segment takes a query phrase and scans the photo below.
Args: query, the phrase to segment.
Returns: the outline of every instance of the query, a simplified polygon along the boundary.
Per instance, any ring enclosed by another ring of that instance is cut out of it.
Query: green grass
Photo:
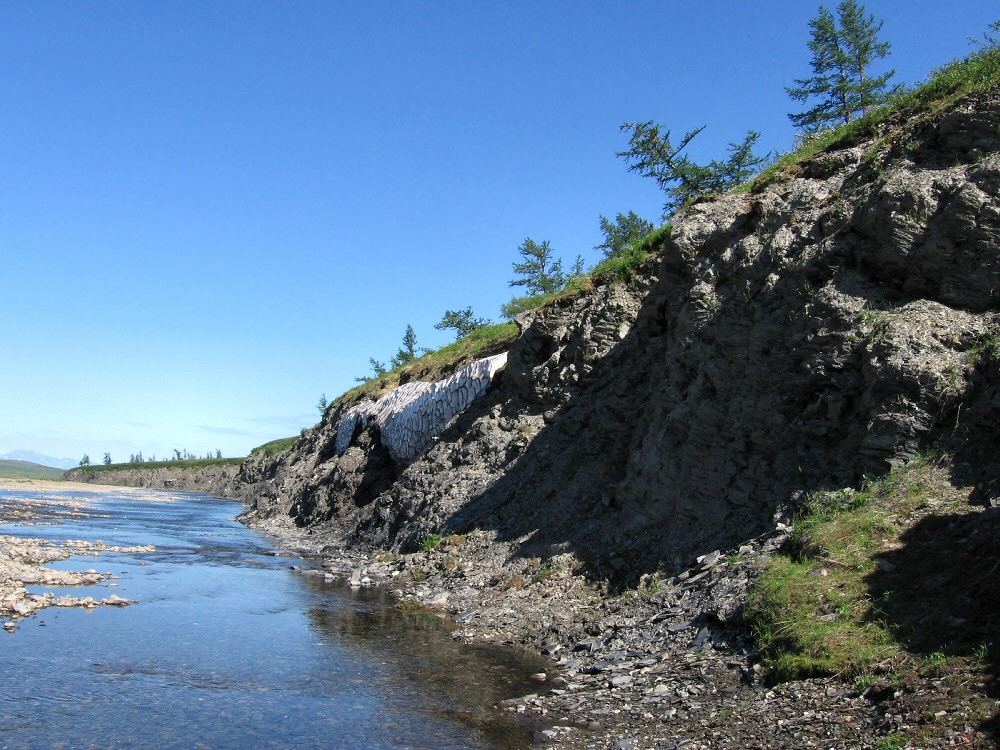
[[[78,467],[70,471],[100,472],[137,469],[177,468],[181,469],[196,468],[202,468],[210,466],[235,465],[241,464],[245,458],[213,458],[160,461],[147,461],[139,463],[114,463],[106,465],[102,464]]]
[[[589,274],[591,279],[596,282],[601,282],[610,280],[629,281],[633,279],[637,271],[648,259],[662,251],[663,244],[669,236],[671,229],[671,224],[665,224],[653,230],[643,237],[630,245],[621,253],[601,261]]]
[[[255,448],[251,451],[251,455],[256,456],[272,457],[289,450],[298,438],[298,436],[290,436],[292,437],[283,438],[270,441]]]
[[[909,515],[927,505],[933,496],[941,496],[947,483],[946,472],[934,458],[922,457],[857,491],[813,493],[793,527],[787,551],[772,557],[752,590],[745,613],[770,677],[776,681],[834,674],[859,675],[876,666],[894,663],[902,656],[902,648],[880,616],[878,605],[870,600],[868,580],[877,570],[876,558],[880,552],[898,545]]]
[[[435,351],[428,353],[408,364],[367,381],[346,392],[335,400],[331,406],[341,403],[352,403],[364,396],[379,396],[410,380],[423,379],[437,379],[445,376],[465,363],[506,349],[518,335],[518,326],[513,322],[488,325],[475,330],[468,335]]]
[[[441,544],[442,538],[439,534],[430,534],[423,538],[420,544],[421,550],[429,552],[434,550]]]
[[[0,460],[0,478],[13,479],[34,479],[59,480],[63,478],[65,471],[61,469],[46,466],[31,462],[15,460]]]
[[[557,292],[539,295],[516,297],[502,307],[503,314],[511,318],[521,313],[542,308],[557,302],[591,290],[596,286],[614,281],[628,282],[634,279],[640,267],[652,257],[660,253],[671,230],[669,223],[653,230],[643,237],[631,244],[623,252],[599,262],[588,274],[570,279],[565,288]]]
[[[969,364],[985,364],[989,363],[1000,364],[1000,330],[994,329],[980,339],[969,351],[966,358]]]
[[[571,278],[562,290],[545,294],[531,295],[515,297],[501,307],[502,314],[506,317],[512,318],[521,313],[542,308],[551,305],[560,300],[567,299],[590,290],[593,285],[589,275]]]
[[[889,121],[898,117],[905,118],[908,126],[916,119],[932,116],[969,94],[994,90],[1000,87],[1000,49],[991,49],[972,54],[966,59],[953,62],[934,72],[927,83],[896,95],[885,105],[851,122],[823,132],[809,139],[799,148],[782,156],[753,179],[737,188],[738,191],[755,191],[795,174],[802,163],[827,150],[847,147],[879,134],[879,143],[890,140],[902,131],[902,124],[879,133]]]
[[[875,746],[875,750],[904,750],[908,743],[904,735],[898,733],[894,733],[885,737],[880,738]]]

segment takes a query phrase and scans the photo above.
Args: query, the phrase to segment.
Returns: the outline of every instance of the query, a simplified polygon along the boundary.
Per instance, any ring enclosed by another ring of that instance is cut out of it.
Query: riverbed
[[[509,750],[531,746],[529,729],[494,708],[497,701],[533,691],[528,675],[539,670],[539,661],[521,652],[456,643],[443,619],[425,611],[401,611],[383,590],[357,589],[315,573],[315,563],[277,550],[265,537],[232,520],[242,509],[237,503],[201,495],[109,490],[62,490],[55,487],[0,487],[0,535],[39,539],[57,547],[73,540],[99,541],[115,551],[73,556],[46,566],[55,570],[112,574],[88,586],[31,586],[31,593],[134,601],[128,607],[48,608],[18,621],[14,633],[0,632],[0,748],[464,748]],[[17,516],[8,511],[23,504],[33,511]]]

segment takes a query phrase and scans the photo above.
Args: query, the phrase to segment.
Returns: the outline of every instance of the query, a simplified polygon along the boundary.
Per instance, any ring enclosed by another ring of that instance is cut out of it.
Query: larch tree
[[[561,260],[554,258],[554,252],[547,240],[537,244],[532,238],[526,238],[518,248],[518,252],[522,260],[513,264],[513,270],[516,277],[509,282],[509,286],[523,286],[531,294],[547,294],[561,290],[566,282]]]
[[[411,362],[417,358],[417,339],[412,325],[407,325],[401,346],[397,352],[392,358],[391,362],[393,369],[398,368]]]
[[[749,130],[741,141],[729,143],[727,159],[714,160],[702,165],[683,152],[704,129],[704,125],[687,132],[676,145],[672,141],[671,132],[653,121],[625,122],[620,129],[630,132],[628,149],[617,154],[627,162],[630,170],[654,179],[667,196],[663,218],[668,218],[682,206],[705,195],[721,193],[749,179],[770,159],[769,155],[759,156],[753,151],[761,135],[757,132]]]
[[[836,15],[826,7],[820,6],[817,16],[809,21],[812,76],[797,80],[785,90],[794,101],[816,103],[803,112],[789,114],[789,118],[796,127],[812,132],[840,124],[845,124],[885,102],[893,92],[888,83],[894,75],[893,69],[876,76],[871,70],[875,62],[889,55],[891,44],[878,38],[884,24],[855,0],[842,0],[837,7]]]
[[[475,317],[472,307],[470,306],[460,310],[446,310],[441,320],[433,326],[438,330],[455,330],[457,340],[490,323],[488,319]]]
[[[654,229],[653,223],[639,216],[633,211],[629,211],[627,215],[619,212],[613,221],[604,216],[600,216],[600,229],[605,239],[594,248],[602,251],[606,258],[614,257],[623,253],[631,244],[640,239]]]

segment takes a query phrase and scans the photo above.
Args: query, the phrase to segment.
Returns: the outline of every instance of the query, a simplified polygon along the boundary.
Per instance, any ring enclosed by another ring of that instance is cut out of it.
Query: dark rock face
[[[527,557],[573,553],[590,575],[631,581],[656,568],[679,570],[692,558],[767,533],[810,489],[842,487],[901,462],[962,424],[962,445],[983,445],[976,460],[996,462],[996,399],[985,394],[976,349],[995,329],[1000,298],[1000,99],[966,99],[936,119],[908,130],[890,146],[866,144],[816,157],[796,177],[753,194],[732,194],[688,208],[678,215],[660,263],[631,284],[610,284],[543,309],[521,321],[524,332],[510,349],[506,370],[487,393],[454,421],[425,455],[403,466],[391,460],[372,435],[362,437],[340,458],[332,448],[339,409],[302,437],[287,455],[247,461],[239,478],[255,518],[289,515],[298,525],[322,525],[333,538],[366,546],[411,549],[427,534],[486,529]]]

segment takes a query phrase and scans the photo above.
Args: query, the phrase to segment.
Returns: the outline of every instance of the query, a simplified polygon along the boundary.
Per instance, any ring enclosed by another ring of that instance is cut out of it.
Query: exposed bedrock
[[[793,178],[757,191],[699,203],[679,213],[659,262],[630,284],[608,284],[527,315],[502,372],[477,400],[451,418],[437,417],[428,390],[400,390],[398,397],[436,426],[448,424],[434,440],[389,437],[392,422],[364,412],[365,429],[353,425],[350,445],[339,451],[336,431],[353,407],[334,410],[282,457],[247,461],[241,475],[257,516],[290,515],[298,524],[318,524],[343,542],[410,549],[428,534],[490,529],[528,556],[574,553],[591,575],[632,579],[657,567],[681,568],[696,555],[725,548],[770,530],[810,489],[846,486],[904,460],[942,437],[978,447],[994,465],[996,401],[979,352],[996,327],[1000,285],[1000,105],[995,97],[971,99],[883,144],[864,143],[814,158]],[[424,419],[409,411],[407,425]]]

